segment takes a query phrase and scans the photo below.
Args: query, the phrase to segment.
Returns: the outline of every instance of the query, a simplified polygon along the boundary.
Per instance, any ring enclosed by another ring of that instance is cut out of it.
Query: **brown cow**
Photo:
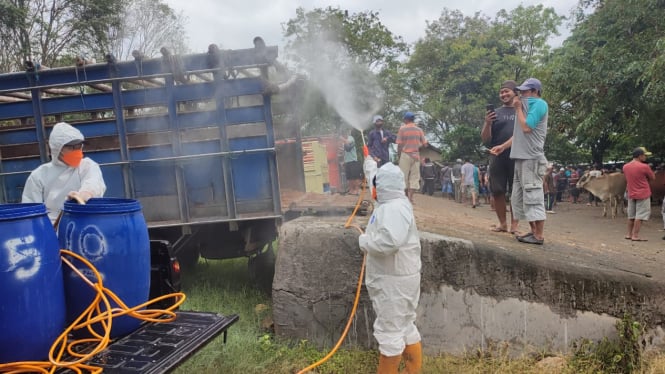
[[[623,201],[626,188],[626,180],[624,174],[619,172],[602,175],[599,177],[594,177],[590,176],[589,172],[586,172],[577,183],[577,187],[585,189],[600,199],[603,203],[603,217],[607,217],[607,211],[611,209],[611,217],[616,218],[618,211],[618,207],[621,206],[621,212],[624,213],[624,206]]]
[[[665,196],[665,170],[659,170],[655,172],[655,180],[650,182],[651,194],[651,200],[652,204],[659,204]]]

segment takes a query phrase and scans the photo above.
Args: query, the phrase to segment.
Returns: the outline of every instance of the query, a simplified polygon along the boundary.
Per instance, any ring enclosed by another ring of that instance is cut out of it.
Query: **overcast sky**
[[[458,9],[469,16],[479,11],[493,18],[497,11],[503,8],[509,10],[521,4],[526,6],[540,4],[554,8],[558,14],[568,16],[578,0],[526,0],[522,1],[474,0],[459,1],[443,0],[339,0],[335,2],[316,0],[163,0],[178,12],[182,12],[187,19],[186,28],[189,45],[192,52],[205,52],[209,43],[216,43],[224,49],[252,48],[252,39],[256,36],[261,36],[268,45],[284,46],[282,25],[295,16],[295,8],[302,7],[308,10],[330,6],[346,9],[351,13],[371,10],[379,13],[380,20],[391,32],[404,38],[406,42],[413,43],[423,36],[427,21],[436,20],[445,6],[450,9]],[[569,34],[565,20],[559,32],[563,35],[550,41],[553,46],[559,46]]]

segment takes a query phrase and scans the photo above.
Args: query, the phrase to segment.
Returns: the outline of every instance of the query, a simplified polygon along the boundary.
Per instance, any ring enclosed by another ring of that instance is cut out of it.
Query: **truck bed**
[[[235,314],[227,316],[214,313],[183,311],[177,311],[177,320],[167,323],[146,323],[134,332],[115,341],[104,350],[95,356],[87,363],[94,366],[102,367],[104,373],[119,374],[152,374],[165,373],[173,369],[191,355],[218,335],[223,333],[224,342],[226,342],[228,328],[239,320],[239,316]],[[58,370],[57,373],[73,373],[73,370]]]

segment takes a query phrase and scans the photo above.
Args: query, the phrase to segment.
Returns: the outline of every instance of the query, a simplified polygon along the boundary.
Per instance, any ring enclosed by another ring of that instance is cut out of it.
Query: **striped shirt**
[[[427,140],[425,138],[423,130],[421,129],[412,122],[401,127],[398,132],[396,143],[401,147],[401,151],[416,159],[419,159],[419,149],[427,144]]]

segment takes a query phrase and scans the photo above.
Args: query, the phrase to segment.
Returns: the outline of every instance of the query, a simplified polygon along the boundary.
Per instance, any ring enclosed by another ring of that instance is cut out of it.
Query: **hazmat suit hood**
[[[377,200],[380,204],[390,200],[402,198],[407,199],[404,193],[405,187],[405,183],[404,176],[399,167],[391,163],[387,163],[377,170],[376,179]]]
[[[61,161],[58,158],[63,147],[68,143],[75,140],[84,141],[84,136],[79,130],[64,122],[60,122],[54,126],[49,137],[49,146],[51,153],[52,162],[57,165],[64,166],[65,164]]]

